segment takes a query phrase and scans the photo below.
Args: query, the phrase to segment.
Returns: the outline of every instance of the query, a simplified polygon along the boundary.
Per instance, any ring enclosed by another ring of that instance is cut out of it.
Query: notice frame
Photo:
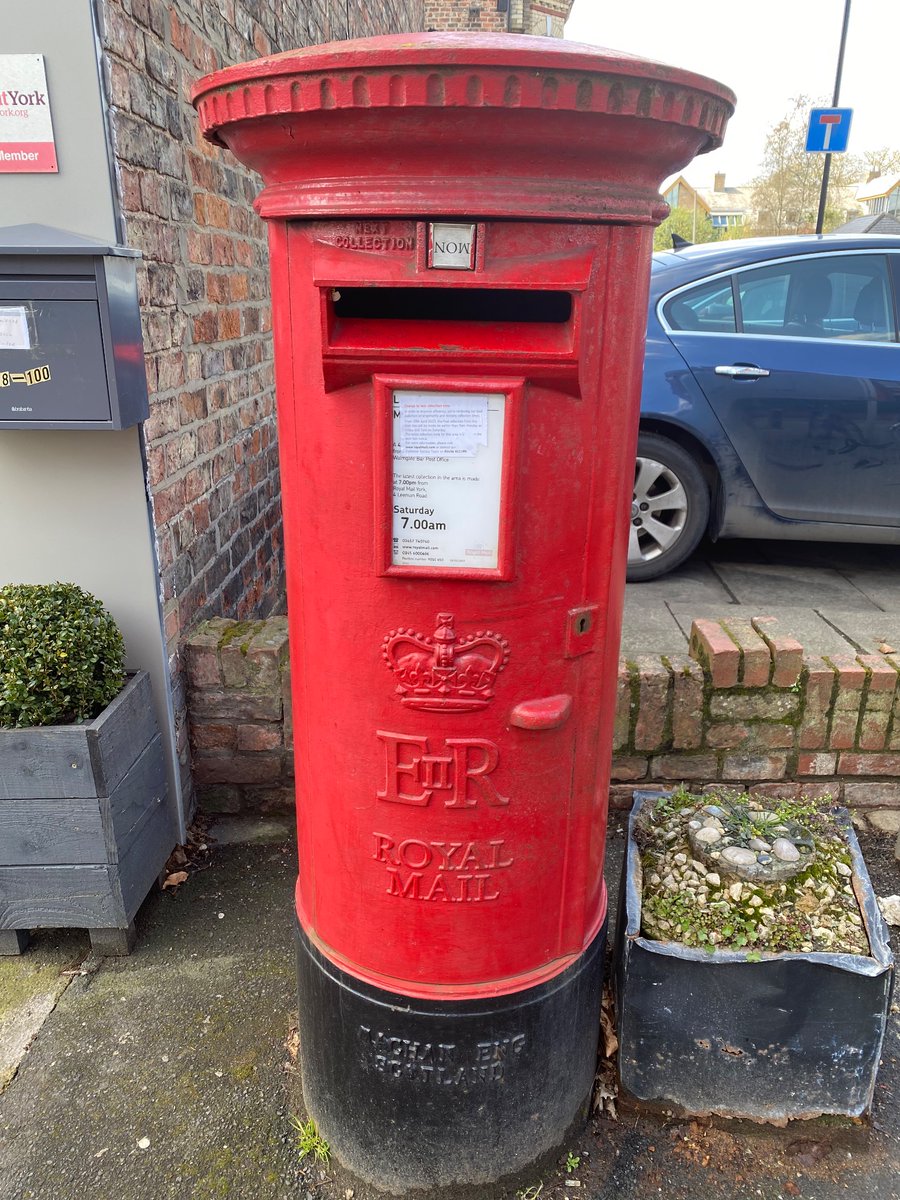
[[[479,378],[436,375],[395,376],[375,375],[373,381],[375,416],[374,450],[376,571],[381,575],[443,579],[504,580],[512,578],[514,564],[515,495],[518,471],[519,439],[524,383],[523,378]],[[432,563],[394,562],[394,395],[398,393],[503,396],[502,462],[500,476],[496,566],[451,566]]]

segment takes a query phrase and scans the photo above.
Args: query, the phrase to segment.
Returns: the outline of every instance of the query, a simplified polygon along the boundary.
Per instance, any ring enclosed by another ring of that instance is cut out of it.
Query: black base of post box
[[[595,1075],[607,923],[578,962],[546,984],[500,997],[461,1001],[424,1001],[371,987],[332,965],[297,926],[300,1008],[300,1059],[306,1108],[337,1159],[356,1177],[394,1194],[490,1184],[522,1171],[560,1144],[586,1108]]]

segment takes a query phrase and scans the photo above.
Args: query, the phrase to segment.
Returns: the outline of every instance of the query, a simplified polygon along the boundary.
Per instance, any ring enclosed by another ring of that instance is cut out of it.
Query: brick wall
[[[250,207],[258,188],[256,180],[227,154],[202,141],[188,95],[194,79],[217,68],[281,50],[327,40],[423,29],[423,0],[373,0],[363,5],[329,0],[100,0],[101,42],[119,196],[127,243],[143,251],[140,288],[151,413],[144,435],[160,565],[166,642],[170,652],[179,743],[186,787],[189,783],[179,648],[188,628],[215,613],[245,619],[283,609],[284,588],[265,231]]]
[[[425,28],[432,30],[530,33],[563,37],[565,23],[574,0],[462,0],[425,0]]]
[[[854,808],[900,807],[900,654],[828,659],[805,655],[801,644],[783,635],[769,617],[746,622],[694,621],[689,653],[679,657],[649,656],[619,663],[611,803],[628,808],[635,787],[685,784],[702,788],[716,783],[781,796],[828,794]],[[190,638],[187,648],[191,734],[199,799],[209,811],[285,807],[293,803],[287,626],[283,618],[255,623],[211,622]]]
[[[425,0],[425,29],[439,31],[506,32],[508,27],[506,11],[498,11],[498,0]]]

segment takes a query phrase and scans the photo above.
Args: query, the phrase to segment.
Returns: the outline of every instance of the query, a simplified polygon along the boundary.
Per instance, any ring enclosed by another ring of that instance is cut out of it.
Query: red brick
[[[858,655],[857,660],[868,673],[870,694],[875,693],[894,693],[897,687],[898,679],[898,671],[882,655]]]
[[[709,671],[714,688],[729,688],[737,685],[739,676],[740,658],[740,651],[719,622],[705,619],[697,619],[692,624],[689,649],[689,654]]]
[[[798,681],[803,667],[803,646],[795,639],[780,633],[778,619],[768,616],[752,618],[752,625],[768,645],[773,663],[772,684],[779,687],[793,687]]]
[[[616,708],[613,735],[613,751],[625,748],[629,744],[630,736],[630,721],[632,697],[631,677],[628,665],[624,659],[619,661],[617,675]]]
[[[793,800],[799,798],[803,786],[798,783],[760,783],[749,785],[748,794],[752,796],[762,796],[770,799]]]
[[[878,782],[846,781],[843,786],[844,800],[848,807],[858,808],[863,807],[900,807],[900,781]]]
[[[218,340],[218,314],[213,311],[206,311],[193,318],[192,327],[192,334],[194,342],[198,344],[212,342]]]
[[[252,724],[239,725],[236,730],[237,736],[237,750],[242,751],[254,752],[275,750],[282,746],[282,730],[280,724],[271,723],[262,725]]]
[[[727,756],[722,764],[721,778],[725,780],[772,780],[784,777],[787,766],[787,759],[785,755],[771,754],[748,754]]]
[[[633,785],[614,785],[609,788],[609,805],[610,809],[618,811],[630,811],[633,805],[635,789]]]
[[[843,775],[895,775],[900,776],[900,754],[862,754],[845,752],[839,755],[837,773]]]
[[[704,680],[702,668],[687,656],[677,655],[667,657],[673,680],[672,713],[672,745],[675,750],[690,750],[699,748],[702,743]]]
[[[237,309],[221,310],[218,314],[218,335],[220,340],[233,340],[239,338],[241,334],[241,328],[240,311]]]
[[[828,744],[828,726],[835,681],[835,671],[823,657],[811,656],[804,659],[804,667],[806,675],[803,691],[804,702],[803,717],[799,733],[799,746],[804,749],[816,750],[825,748]]]
[[[236,734],[235,727],[230,724],[215,724],[191,723],[191,743],[195,750],[222,750],[235,748],[236,740]]]
[[[644,757],[614,757],[612,761],[611,774],[610,778],[614,781],[635,781],[645,779],[648,769],[648,759]]]
[[[856,743],[863,692],[867,674],[864,669],[855,659],[848,656],[828,656],[837,673],[837,689],[834,697],[830,736],[830,747],[837,749],[852,749]]]
[[[706,731],[705,740],[707,746],[714,749],[733,749],[744,745],[751,737],[751,726],[729,723],[717,723],[709,726]]]
[[[662,755],[651,759],[650,770],[651,777],[656,780],[667,780],[675,782],[685,780],[716,779],[718,774],[718,761],[716,756],[711,754],[675,754],[671,755]]]
[[[729,618],[722,619],[722,626],[741,651],[739,682],[743,687],[765,687],[769,682],[771,658],[769,647],[748,620]]]
[[[798,775],[833,775],[836,769],[837,753],[821,752],[819,753],[802,753],[798,756],[797,771]]]
[[[640,656],[636,661],[639,690],[638,710],[635,724],[634,743],[635,750],[654,750],[662,747],[667,719],[670,676],[668,669],[658,657]]]
[[[209,647],[188,644],[185,649],[188,682],[192,688],[203,689],[218,689],[222,684],[219,654],[217,649]]]
[[[791,725],[776,723],[769,724],[759,723],[753,727],[753,743],[759,747],[769,749],[790,749],[794,746],[795,731]]]
[[[197,782],[202,784],[215,783],[248,784],[274,783],[282,777],[282,753],[278,751],[242,754],[222,752],[216,753],[203,751],[194,754],[194,775]]]

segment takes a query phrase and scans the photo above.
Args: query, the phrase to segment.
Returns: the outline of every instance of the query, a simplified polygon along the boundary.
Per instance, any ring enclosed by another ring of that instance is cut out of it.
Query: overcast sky
[[[713,5],[671,0],[576,0],[565,32],[568,39],[610,47],[696,71],[728,85],[737,94],[737,108],[720,151],[696,158],[684,174],[699,187],[711,184],[713,172],[725,170],[729,184],[749,183],[757,173],[768,129],[788,112],[790,97],[803,93],[824,98],[831,105],[845,0],[761,0]],[[854,110],[848,151],[858,153],[888,145],[900,150],[900,107],[896,82],[900,74],[900,0],[852,0],[840,103]]]

